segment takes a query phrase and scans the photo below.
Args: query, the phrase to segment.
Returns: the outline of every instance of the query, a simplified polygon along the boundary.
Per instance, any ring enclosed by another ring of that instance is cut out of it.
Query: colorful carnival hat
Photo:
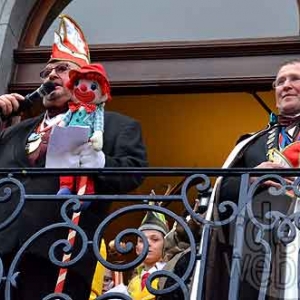
[[[156,230],[162,233],[163,233],[164,237],[169,231],[169,230],[166,219],[164,214],[157,212],[152,211],[148,211],[146,215],[143,220],[142,219],[141,226],[137,229],[141,231],[146,230]]]
[[[84,36],[83,32],[79,26],[72,18],[67,15],[59,15],[60,20],[61,18],[58,30],[54,34],[54,42],[52,46],[52,53],[50,59],[48,63],[52,62],[61,61],[69,61],[74,63],[81,67],[85,65],[90,63],[90,55],[88,45]]]

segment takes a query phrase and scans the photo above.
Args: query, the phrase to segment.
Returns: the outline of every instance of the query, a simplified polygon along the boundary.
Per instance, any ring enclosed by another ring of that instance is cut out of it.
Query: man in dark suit
[[[276,104],[279,114],[276,122],[269,124],[267,128],[239,141],[224,165],[225,168],[236,168],[279,169],[289,167],[299,167],[300,163],[299,158],[300,149],[299,145],[300,101],[300,60],[294,60],[283,64],[279,70],[273,85],[275,90]],[[297,284],[298,279],[290,275],[295,273],[286,273],[297,266],[291,259],[291,252],[287,253],[287,245],[279,238],[276,230],[285,217],[281,216],[273,226],[271,226],[273,219],[265,217],[268,211],[278,211],[284,215],[288,215],[295,211],[295,197],[286,193],[278,195],[271,195],[268,190],[270,186],[280,187],[279,183],[271,179],[261,183],[252,198],[251,211],[260,224],[266,224],[270,228],[262,231],[264,240],[269,244],[272,255],[270,271],[267,275],[269,280],[262,282],[262,287],[266,288],[268,299],[299,299]],[[250,220],[247,209],[245,227],[240,291],[238,299],[257,299],[261,285],[264,262],[267,262],[266,249],[262,242],[257,243],[254,241],[260,229]],[[216,274],[216,278],[213,278],[208,288],[208,293],[214,294],[211,298],[218,299],[218,291],[210,291],[213,283],[223,287],[228,286],[230,271],[228,267],[228,260],[231,261],[232,250],[233,236],[235,232],[235,221],[229,228],[224,228],[215,235],[217,242],[212,249],[219,249],[217,258],[211,259],[209,265],[216,268],[212,274]],[[224,177],[220,183],[215,187],[219,194],[218,202],[227,201],[238,202],[241,180],[237,177]],[[227,219],[228,215],[217,214],[216,218]],[[250,185],[259,178],[250,176]],[[289,185],[293,182],[293,178],[284,178]],[[292,291],[287,287],[293,285],[297,287]],[[299,247],[293,250],[298,251]]]
[[[70,91],[65,87],[69,79],[69,70],[78,68],[89,61],[88,47],[84,49],[88,52],[73,55],[74,51],[61,52],[54,43],[51,59],[41,73],[43,83],[50,81],[55,84],[55,90],[43,98],[43,103],[46,110],[42,115],[21,122],[4,130],[0,134],[0,168],[17,168],[44,167],[48,140],[50,129],[60,121],[62,116],[68,109],[68,103],[70,99]],[[113,112],[105,112],[104,123],[103,151],[96,152],[90,144],[82,148],[82,152],[77,154],[81,168],[128,167],[147,167],[147,161],[146,152],[142,137],[140,125],[132,118]],[[29,244],[19,260],[14,272],[21,271],[17,278],[17,289],[13,289],[13,299],[41,299],[47,295],[54,292],[59,268],[49,261],[49,247],[59,239],[67,239],[68,229],[59,228],[48,231]],[[6,275],[10,263],[21,246],[35,233],[48,225],[63,221],[60,211],[63,201],[26,201],[19,214],[8,227],[0,231],[0,255],[4,262]],[[90,296],[96,261],[90,244],[88,250],[80,261],[69,269],[63,291],[74,299],[91,299]],[[100,176],[93,176],[96,194],[122,194],[131,191],[140,185],[143,177],[137,175],[115,176]],[[79,225],[86,233],[90,242],[97,227],[106,215],[109,203],[105,201],[93,201],[81,213]],[[59,189],[59,176],[21,176],[17,178],[24,186],[26,194],[38,194],[55,195]],[[22,197],[19,187],[10,181],[0,186],[2,194],[4,186],[12,189],[12,196],[7,203],[1,203],[0,224],[11,217]],[[18,111],[20,104],[25,99],[22,95],[15,93],[0,96],[0,107],[2,114],[8,117],[14,112]],[[77,233],[74,252],[78,253],[82,244],[81,236]],[[55,255],[60,261],[62,253],[61,248],[56,247]],[[85,42],[84,37],[80,36],[81,39]]]

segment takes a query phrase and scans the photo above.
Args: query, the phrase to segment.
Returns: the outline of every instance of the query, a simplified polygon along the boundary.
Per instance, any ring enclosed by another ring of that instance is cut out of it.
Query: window
[[[74,0],[69,3],[62,12],[70,15],[81,25],[90,44],[153,42],[211,40],[226,39],[280,37],[299,35],[299,21],[297,1],[293,0],[284,1],[279,0],[164,0]],[[50,45],[53,40],[53,32],[57,25],[57,19],[50,27],[41,41],[41,45]]]
[[[37,75],[50,56],[53,32],[57,27],[57,16],[61,13],[68,13],[80,24],[90,45],[92,62],[102,62],[108,71],[115,95],[174,93],[183,93],[243,91],[265,91],[271,89],[271,85],[278,67],[282,62],[299,56],[300,41],[299,32],[299,0],[185,0],[73,0],[38,0],[30,15],[18,47],[14,52],[14,57],[17,67],[10,85],[11,90],[23,93],[29,92],[41,83]]]

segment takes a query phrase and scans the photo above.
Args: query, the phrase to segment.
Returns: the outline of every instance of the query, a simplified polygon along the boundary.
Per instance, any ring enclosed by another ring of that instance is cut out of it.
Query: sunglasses
[[[68,64],[64,63],[62,64],[58,64],[57,66],[53,67],[47,67],[40,72],[40,78],[42,79],[46,79],[54,69],[57,75],[59,75],[69,70],[70,70],[70,66]]]

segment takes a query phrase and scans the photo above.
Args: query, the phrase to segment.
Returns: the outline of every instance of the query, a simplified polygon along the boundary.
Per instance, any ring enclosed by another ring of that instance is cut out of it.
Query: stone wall
[[[38,0],[0,0],[0,94],[6,93],[8,84],[11,78],[13,69],[14,68],[13,61],[13,50],[17,48],[22,34],[22,30],[24,27],[27,19],[34,5]]]

